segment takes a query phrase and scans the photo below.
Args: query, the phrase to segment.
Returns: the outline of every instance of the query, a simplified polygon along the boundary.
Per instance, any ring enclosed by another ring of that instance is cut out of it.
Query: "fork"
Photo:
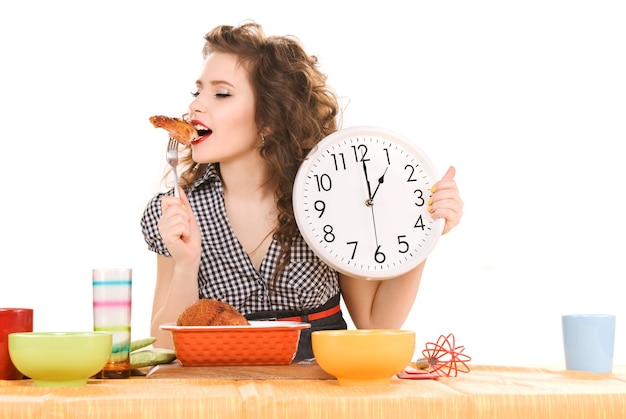
[[[178,142],[172,138],[170,138],[168,144],[166,153],[166,157],[167,163],[171,166],[174,177],[175,186],[174,187],[174,196],[180,198],[179,188],[178,184],[179,185],[177,172],[178,158]]]

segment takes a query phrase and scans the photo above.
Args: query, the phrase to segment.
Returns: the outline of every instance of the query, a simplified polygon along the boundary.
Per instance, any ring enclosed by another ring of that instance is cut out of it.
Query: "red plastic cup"
[[[24,378],[23,374],[16,369],[11,360],[8,349],[8,334],[18,332],[33,332],[33,309],[25,308],[0,308],[0,379],[5,380],[19,380]]]

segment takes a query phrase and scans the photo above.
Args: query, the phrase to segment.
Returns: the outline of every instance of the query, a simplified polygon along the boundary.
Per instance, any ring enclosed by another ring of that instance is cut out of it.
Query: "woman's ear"
[[[260,134],[265,137],[265,136],[269,136],[269,135],[273,134],[274,130],[273,128],[266,126],[260,130]]]

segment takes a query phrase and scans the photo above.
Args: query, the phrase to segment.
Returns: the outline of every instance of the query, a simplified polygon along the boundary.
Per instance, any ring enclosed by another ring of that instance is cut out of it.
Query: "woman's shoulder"
[[[144,209],[142,217],[142,224],[151,223],[156,223],[160,219],[162,211],[161,210],[161,200],[167,193],[163,192],[159,192],[150,198]]]

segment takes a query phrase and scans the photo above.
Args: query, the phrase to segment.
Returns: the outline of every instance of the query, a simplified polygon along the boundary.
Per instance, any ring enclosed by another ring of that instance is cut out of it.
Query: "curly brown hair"
[[[306,53],[300,41],[292,36],[266,36],[261,25],[254,22],[247,22],[237,26],[221,25],[206,34],[202,54],[204,58],[214,52],[236,54],[240,63],[248,72],[250,82],[255,93],[255,118],[258,128],[269,127],[272,133],[265,136],[260,152],[267,166],[270,185],[275,191],[278,212],[277,227],[273,237],[281,244],[281,252],[274,280],[290,260],[291,244],[298,231],[293,212],[292,197],[293,185],[298,168],[308,153],[320,140],[338,129],[339,106],[336,94],[326,83],[328,77],[320,71],[317,57]],[[188,146],[180,161],[189,167],[181,177],[181,187],[186,188],[192,184],[205,172],[207,165],[192,162]]]

